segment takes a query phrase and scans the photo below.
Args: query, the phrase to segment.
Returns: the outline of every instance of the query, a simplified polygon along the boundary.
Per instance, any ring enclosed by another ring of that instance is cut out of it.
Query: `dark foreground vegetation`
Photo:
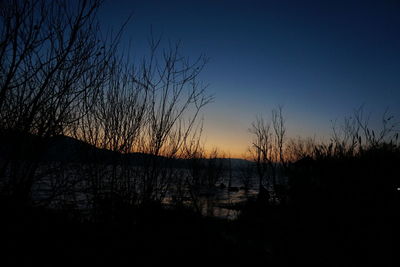
[[[108,264],[112,265],[141,263],[145,265],[170,263],[183,265],[199,263],[206,264],[213,262],[230,264],[260,262],[261,258],[266,256],[262,248],[258,247],[256,243],[241,243],[242,239],[238,234],[234,225],[225,221],[201,217],[188,210],[166,210],[157,205],[121,210],[121,219],[110,222],[84,222],[66,212],[34,208],[17,209],[13,208],[6,213],[4,205],[1,210],[5,216],[2,222],[3,229],[7,229],[2,236],[2,242],[7,245],[1,262],[28,265],[50,263],[58,265],[69,264]]]
[[[400,195],[398,190],[399,186],[400,150],[398,145],[390,142],[381,142],[365,148],[359,147],[352,151],[338,144],[313,145],[311,153],[285,166],[283,171],[288,177],[287,184],[277,184],[275,190],[260,191],[257,198],[250,199],[241,207],[238,219],[232,220],[202,216],[196,209],[195,196],[186,202],[174,202],[171,206],[155,200],[138,203],[130,203],[116,194],[109,195],[92,208],[80,209],[72,202],[67,205],[53,207],[20,201],[3,192],[1,197],[2,231],[2,242],[5,246],[3,260],[14,264],[21,263],[28,265],[47,262],[65,264],[91,263],[128,264],[140,263],[145,264],[189,264],[198,263],[295,265],[300,264],[314,264],[327,266],[358,265],[395,265],[397,252],[395,235],[398,231]],[[175,163],[174,168],[189,168],[187,163]],[[297,148],[302,148],[299,141]]]
[[[202,128],[197,118],[203,107],[213,99],[197,79],[207,60],[201,57],[193,63],[180,55],[179,45],[162,50],[160,40],[151,37],[148,56],[139,61],[127,58],[117,49],[121,31],[116,35],[101,35],[96,16],[100,1],[16,1],[4,1],[1,6],[0,77],[0,210],[1,252],[0,263],[31,265],[49,263],[53,265],[86,263],[93,264],[199,264],[329,265],[396,265],[396,249],[399,216],[400,152],[397,125],[392,117],[384,114],[381,128],[370,127],[361,109],[334,129],[331,139],[320,143],[313,139],[291,139],[287,137],[282,108],[274,109],[270,121],[261,116],[252,125],[250,131],[254,138],[246,165],[234,166],[234,160],[224,159],[217,151],[205,153],[200,137]],[[235,172],[244,192],[257,187],[257,197],[227,208],[238,210],[239,215],[232,220],[204,216],[201,198],[212,195],[218,188],[234,192],[240,189],[231,183]]]

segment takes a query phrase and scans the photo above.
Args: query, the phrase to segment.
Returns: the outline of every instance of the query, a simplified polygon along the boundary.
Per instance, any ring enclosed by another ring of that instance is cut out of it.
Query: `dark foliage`
[[[378,147],[373,147],[352,156],[317,154],[314,159],[309,157],[301,159],[292,165],[290,171],[289,212],[291,219],[288,223],[289,227],[288,244],[291,245],[288,251],[295,258],[297,263],[332,265],[341,265],[345,264],[356,265],[392,265],[395,261],[395,234],[397,230],[399,199],[399,190],[400,152],[399,147],[383,144]]]
[[[3,199],[1,209],[4,216],[1,223],[2,229],[7,229],[2,236],[2,243],[6,245],[3,255],[2,262],[15,265],[53,264],[57,265],[98,264],[118,265],[125,264],[175,264],[184,265],[217,263],[222,264],[235,264],[258,263],[261,259],[267,262],[264,251],[253,244],[242,242],[243,236],[238,235],[238,228],[226,221],[210,218],[203,218],[189,210],[183,209],[168,210],[156,204],[139,207],[126,207],[123,211],[123,217],[112,221],[96,222],[82,221],[80,217],[76,217],[66,211],[58,211],[36,208],[9,206]]]

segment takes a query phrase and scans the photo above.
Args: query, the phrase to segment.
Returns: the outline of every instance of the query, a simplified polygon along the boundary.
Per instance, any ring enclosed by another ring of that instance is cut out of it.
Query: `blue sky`
[[[151,28],[167,40],[182,42],[182,54],[194,59],[202,53],[211,59],[201,76],[202,80],[209,85],[209,92],[215,95],[215,102],[205,108],[205,136],[209,146],[215,146],[235,155],[245,151],[251,138],[247,130],[257,114],[263,113],[269,116],[272,108],[283,104],[289,136],[329,136],[332,119],[341,119],[363,104],[366,111],[380,116],[388,106],[395,117],[400,118],[400,18],[400,1],[250,1],[177,1],[148,0],[144,1],[106,1],[99,15],[105,27],[117,28],[132,11],[133,17],[126,29],[123,45],[127,45],[129,39],[135,53],[142,53]]]

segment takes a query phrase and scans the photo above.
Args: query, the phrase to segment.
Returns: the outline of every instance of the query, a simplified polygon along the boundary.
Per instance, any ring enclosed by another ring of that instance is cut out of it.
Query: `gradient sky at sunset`
[[[127,26],[122,45],[126,45],[130,39],[134,54],[143,51],[151,28],[165,39],[173,41],[182,40],[183,54],[193,59],[202,53],[211,59],[201,76],[202,80],[209,85],[208,91],[215,95],[215,102],[206,107],[204,136],[208,147],[217,147],[235,157],[241,156],[249,145],[251,137],[247,130],[256,115],[263,113],[269,116],[272,108],[283,104],[289,136],[314,136],[329,137],[332,120],[341,119],[363,104],[367,112],[381,115],[387,107],[399,119],[400,113],[400,2],[395,0],[369,1],[231,1],[169,1],[165,0],[105,1],[99,15],[104,27],[117,28],[133,11],[133,17]]]

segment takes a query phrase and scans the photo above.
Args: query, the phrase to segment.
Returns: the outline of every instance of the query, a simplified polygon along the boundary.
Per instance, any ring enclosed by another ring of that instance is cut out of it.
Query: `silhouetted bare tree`
[[[165,191],[169,184],[168,180],[160,178],[171,177],[164,172],[172,170],[167,168],[160,168],[162,165],[163,158],[173,158],[184,156],[187,140],[191,137],[196,124],[197,118],[200,111],[204,106],[212,100],[212,97],[206,94],[205,87],[198,80],[199,75],[206,63],[207,59],[201,55],[195,62],[190,62],[187,58],[180,55],[180,45],[170,46],[166,49],[159,51],[160,40],[152,38],[150,42],[150,58],[143,60],[141,76],[137,78],[137,82],[145,87],[148,93],[148,107],[145,128],[141,137],[142,151],[153,156],[147,164],[148,171],[144,175],[144,181],[143,185],[144,199],[151,199],[158,196],[160,191]]]
[[[285,144],[286,130],[282,107],[272,110],[271,123],[268,123],[264,117],[260,116],[257,117],[255,122],[253,122],[250,131],[253,135],[253,142],[250,151],[256,164],[257,173],[259,180],[259,186],[260,194],[265,191],[263,184],[265,182],[272,186],[275,194],[278,188],[277,177],[282,176],[283,168],[286,163],[284,152],[285,150]]]
[[[108,66],[118,41],[118,36],[114,39],[107,41],[101,39],[96,13],[100,5],[100,1],[79,1],[72,3],[68,1],[17,0],[15,1],[5,1],[2,6],[1,18],[0,47],[0,129],[3,135],[7,135],[13,147],[12,152],[3,163],[2,182],[8,193],[20,199],[28,199],[35,179],[35,173],[38,169],[38,160],[46,144],[38,142],[32,142],[32,135],[39,138],[45,138],[64,133],[69,125],[85,115],[86,110],[81,106],[90,106],[97,95],[101,86],[108,78]],[[26,159],[21,163],[21,157]]]
[[[264,185],[263,185],[268,174],[268,166],[270,165],[272,152],[272,136],[270,124],[266,122],[264,118],[260,116],[257,116],[256,121],[252,123],[250,131],[253,135],[253,140],[250,152],[256,164],[257,174],[259,181],[259,188],[260,192],[264,189]]]

